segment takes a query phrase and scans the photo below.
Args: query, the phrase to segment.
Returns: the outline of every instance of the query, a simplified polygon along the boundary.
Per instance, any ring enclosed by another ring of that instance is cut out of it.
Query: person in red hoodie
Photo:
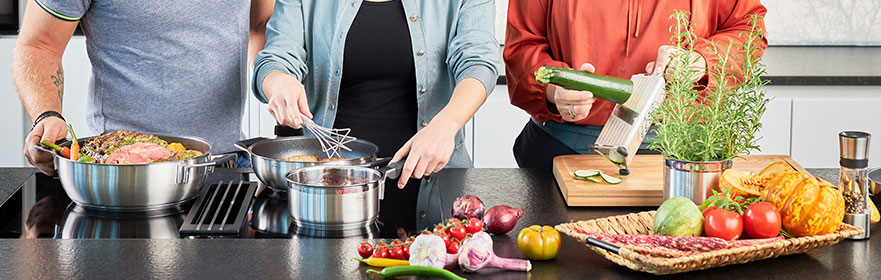
[[[739,33],[750,29],[748,14],[765,15],[767,9],[756,0],[733,0],[727,1],[705,0],[655,0],[598,1],[584,0],[511,0],[508,9],[508,19],[503,57],[506,65],[506,77],[511,103],[529,113],[531,117],[515,142],[513,150],[519,166],[525,168],[550,168],[555,156],[574,153],[587,154],[610,115],[615,103],[595,99],[590,92],[569,90],[553,85],[537,84],[533,73],[541,66],[554,66],[576,68],[604,75],[628,79],[635,74],[675,70],[667,68],[668,59],[676,52],[684,51],[670,45],[670,26],[676,22],[669,16],[677,10],[690,11],[695,33],[699,38],[693,47],[699,58],[692,66],[700,72],[699,83],[707,83],[706,68],[717,60],[707,48],[712,42],[727,44],[731,39],[735,48],[743,39]],[[763,35],[762,50],[768,45]],[[758,23],[764,31],[764,22]]]

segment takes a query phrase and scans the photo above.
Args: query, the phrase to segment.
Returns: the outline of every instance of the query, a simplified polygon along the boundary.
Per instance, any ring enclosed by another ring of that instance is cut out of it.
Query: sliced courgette
[[[594,97],[617,103],[622,104],[628,100],[633,90],[633,82],[629,80],[608,76],[599,75],[584,71],[560,67],[542,66],[535,73],[536,81],[543,84],[548,83],[554,84],[568,89],[586,91],[592,92]]]
[[[582,178],[582,179],[590,181],[597,183],[599,183],[603,182],[602,178],[600,178],[600,175],[594,175],[596,176],[586,177]],[[602,174],[601,172],[600,174]]]
[[[611,162],[617,164],[623,164],[625,161],[626,157],[627,156],[620,153],[616,150],[610,150],[609,154],[608,156]]]
[[[604,180],[606,182],[610,184],[618,184],[622,182],[622,179],[609,175],[605,174],[604,172],[600,172],[599,174],[603,181]]]
[[[582,170],[578,170],[574,171],[574,176],[577,177],[584,178],[593,176],[597,175],[602,171],[595,169],[580,169]]]

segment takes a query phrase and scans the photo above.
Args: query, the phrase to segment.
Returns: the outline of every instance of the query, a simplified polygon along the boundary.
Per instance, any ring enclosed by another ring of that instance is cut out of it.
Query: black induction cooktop
[[[145,239],[210,238],[331,238],[357,236],[364,238],[396,238],[404,234],[416,234],[415,223],[401,217],[416,217],[415,204],[399,203],[384,205],[376,224],[360,229],[343,232],[315,232],[296,228],[289,216],[286,192],[271,189],[257,182],[252,174],[245,173],[240,169],[228,169],[219,168],[209,176],[198,197],[173,208],[148,212],[103,212],[77,206],[66,194],[57,178],[36,173],[18,187],[17,191],[0,206],[0,238],[98,239],[120,239],[124,238]],[[224,207],[224,200],[231,202]]]

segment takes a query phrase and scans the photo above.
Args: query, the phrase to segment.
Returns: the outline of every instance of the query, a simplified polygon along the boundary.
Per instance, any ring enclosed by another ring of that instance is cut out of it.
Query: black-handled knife
[[[596,246],[616,254],[619,254],[619,247],[610,243],[591,237],[586,238],[586,243]]]

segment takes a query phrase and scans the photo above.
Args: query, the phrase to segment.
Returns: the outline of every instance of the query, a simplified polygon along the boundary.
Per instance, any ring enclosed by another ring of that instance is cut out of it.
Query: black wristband
[[[60,113],[56,111],[49,110],[42,113],[36,118],[32,126],[32,130],[39,122],[48,117],[57,117],[66,122],[66,121]]]

